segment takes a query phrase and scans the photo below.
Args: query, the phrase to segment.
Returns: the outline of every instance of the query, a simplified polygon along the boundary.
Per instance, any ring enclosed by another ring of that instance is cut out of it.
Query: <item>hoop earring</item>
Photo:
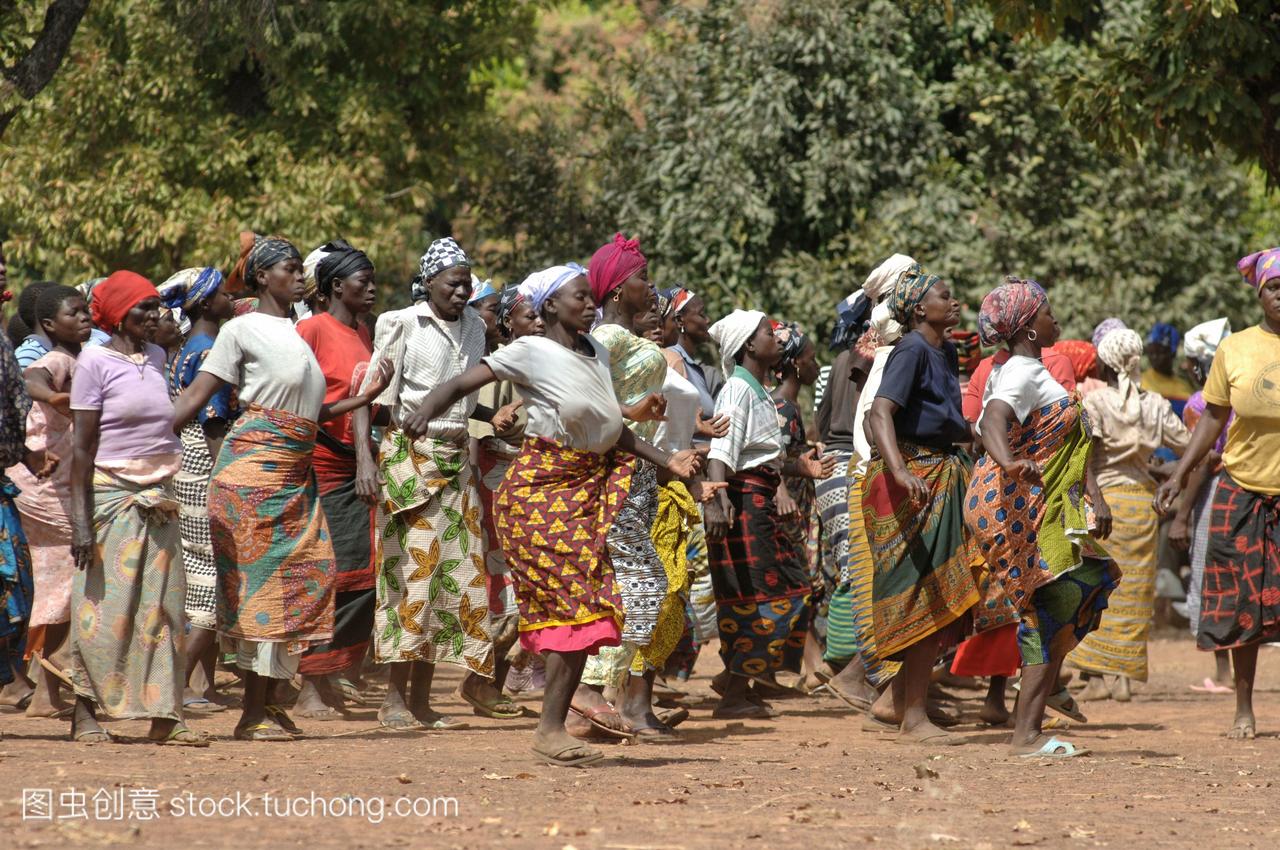
[[[616,303],[620,301],[621,291],[620,286],[613,296],[611,300]]]
[[[1027,337],[1029,341],[1034,342],[1038,339],[1038,334],[1034,329],[1030,329],[1027,333]]]

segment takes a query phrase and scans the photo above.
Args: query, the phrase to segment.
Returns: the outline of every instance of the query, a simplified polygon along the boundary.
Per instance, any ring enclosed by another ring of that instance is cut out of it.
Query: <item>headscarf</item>
[[[1065,356],[1070,360],[1077,383],[1082,382],[1093,375],[1095,369],[1098,356],[1097,350],[1093,344],[1084,340],[1067,339],[1058,341],[1054,346],[1054,351]]]
[[[896,253],[884,261],[869,274],[861,290],[873,304],[878,303],[894,286],[900,277],[914,266],[918,265],[915,260],[904,254]]]
[[[874,360],[876,349],[885,344],[874,327],[871,327],[858,339],[854,347],[854,352],[869,361]]]
[[[327,255],[326,246],[321,246],[310,252],[303,261],[304,275],[304,284],[303,301],[308,301],[317,294],[319,288],[316,272],[319,262]]]
[[[132,308],[146,299],[159,296],[157,289],[148,279],[131,271],[122,270],[113,273],[94,289],[91,310],[94,323],[104,331],[114,332]]]
[[[554,266],[529,275],[518,287],[520,293],[527,298],[535,312],[540,312],[546,301],[568,282],[579,276],[587,274],[587,270],[578,264],[572,262],[564,265]]]
[[[246,278],[245,271],[245,265],[249,255],[259,237],[251,231],[240,231],[238,238],[238,258],[231,271],[226,278],[226,289],[229,294],[236,295],[244,291]]]
[[[983,345],[994,346],[1007,341],[1031,322],[1039,310],[1047,301],[1047,296],[1042,287],[1034,280],[1023,280],[1011,276],[1005,278],[1005,282],[985,296],[980,307],[978,319],[979,332]]]
[[[688,293],[688,290],[678,287],[664,288],[658,292],[659,318],[663,320],[670,316],[678,314],[681,308],[688,302],[688,297],[683,301],[679,300],[683,294]],[[689,298],[693,297],[690,292]]]
[[[499,294],[492,284],[492,281],[487,279],[482,282],[474,273],[472,276],[472,294],[468,302],[469,304],[473,304],[487,297]]]
[[[655,310],[660,323],[665,320],[670,311],[672,299],[670,294],[671,290],[663,290],[656,293],[656,305]]]
[[[732,375],[736,364],[735,357],[760,326],[766,315],[761,311],[736,309],[731,313],[709,327],[709,334],[719,347],[721,368],[726,378]]]
[[[419,269],[424,284],[445,270],[457,266],[470,269],[472,264],[470,259],[454,239],[450,237],[443,237],[432,242],[426,252],[421,256]]]
[[[415,273],[410,283],[411,289],[411,299],[412,303],[417,304],[429,299],[429,294],[425,285],[425,279],[420,271]]]
[[[1137,333],[1127,328],[1112,331],[1105,336],[1098,348],[1098,355],[1102,362],[1112,369],[1117,375],[1117,386],[1122,399],[1122,411],[1131,417],[1135,415],[1139,408],[1139,390],[1141,370],[1141,362],[1144,348],[1142,339]]]
[[[773,322],[773,328],[775,337],[778,341],[781,354],[774,368],[779,371],[793,364],[797,357],[802,353],[807,342],[807,338],[795,322]]]
[[[215,294],[223,284],[223,276],[217,269],[210,267],[194,267],[185,269],[173,275],[157,287],[165,307],[172,309],[176,308],[186,310],[203,303]]]
[[[638,239],[628,239],[621,233],[616,233],[613,241],[599,248],[593,255],[589,263],[589,280],[596,305],[603,305],[607,296],[626,280],[641,269],[647,266],[647,260],[640,250]]]
[[[244,258],[243,267],[243,280],[247,283],[255,282],[257,271],[269,269],[281,262],[293,259],[302,260],[301,254],[293,244],[277,235],[264,237],[255,235],[253,245]]]
[[[1269,280],[1280,276],[1280,247],[1257,252],[1241,259],[1237,264],[1238,269],[1245,279],[1251,286],[1260,291],[1262,287]]]
[[[941,277],[929,273],[918,264],[912,264],[895,282],[886,302],[893,317],[905,327],[909,327],[910,319],[915,307],[919,304],[936,283],[941,281]]]
[[[1184,341],[1184,352],[1187,357],[1204,364],[1212,360],[1220,343],[1231,333],[1229,320],[1225,318],[1219,318],[1196,325],[1188,331]]]
[[[981,359],[980,335],[977,331],[954,329],[949,332],[949,338],[956,347],[959,365],[962,370],[970,373],[974,371]]]
[[[82,293],[88,306],[92,307],[93,294],[96,288],[107,279],[103,277],[97,277],[85,281],[75,286],[75,288]]]
[[[1128,328],[1127,326],[1121,319],[1112,317],[1105,319],[1095,327],[1092,337],[1092,342],[1095,348],[1099,348],[1102,340],[1112,331]]]
[[[678,316],[688,304],[696,297],[696,293],[684,287],[675,288],[670,296],[671,300],[671,311]]]
[[[327,297],[331,294],[333,285],[338,280],[344,279],[364,270],[374,270],[374,265],[365,252],[355,248],[343,239],[334,239],[316,250],[324,252],[317,260],[315,271],[316,285],[319,293]]]
[[[497,314],[497,324],[505,330],[510,331],[510,322],[511,314],[520,303],[529,301],[527,297],[521,292],[519,286],[507,286],[500,292]]]
[[[1148,335],[1147,343],[1156,343],[1165,345],[1171,352],[1176,353],[1181,339],[1181,334],[1172,324],[1162,322],[1154,324]]]
[[[871,319],[871,328],[880,339],[883,345],[892,345],[901,339],[904,334],[905,328],[894,317],[887,301],[883,301],[872,310]]]

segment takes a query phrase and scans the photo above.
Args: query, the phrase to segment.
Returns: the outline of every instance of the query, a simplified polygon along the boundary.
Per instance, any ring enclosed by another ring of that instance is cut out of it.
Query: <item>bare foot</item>
[[[877,690],[868,683],[860,664],[850,664],[830,680],[832,686],[857,701],[872,703],[880,696]]]
[[[937,746],[952,746],[964,743],[963,737],[949,733],[928,721],[924,721],[909,729],[900,730],[896,740],[903,743],[927,744]]]
[[[343,718],[345,706],[340,692],[332,686],[327,676],[304,676],[302,687],[294,707],[295,712],[299,717],[322,721],[339,720]]]
[[[1117,676],[1110,684],[1111,695],[1114,700],[1118,702],[1126,702],[1131,701],[1132,697],[1130,678],[1123,676]]]
[[[983,705],[979,713],[979,717],[982,722],[990,726],[1001,727],[1008,725],[1011,715],[1003,701],[997,702],[986,701]]]
[[[1227,733],[1227,738],[1235,740],[1253,740],[1256,736],[1256,722],[1254,716],[1251,712],[1245,713],[1238,712],[1235,718],[1233,726]]]
[[[603,694],[588,686],[580,685],[575,691],[571,703],[573,710],[590,718],[597,724],[602,725],[610,729],[621,731],[625,728],[622,716],[605,698]]]
[[[572,736],[565,730],[546,732],[538,730],[534,733],[533,748],[536,754],[549,763],[556,764],[585,764],[600,760],[604,756],[601,751],[585,744]]]
[[[1085,687],[1078,695],[1077,699],[1082,702],[1093,701],[1098,701],[1111,699],[1111,693],[1102,676],[1090,676]]]

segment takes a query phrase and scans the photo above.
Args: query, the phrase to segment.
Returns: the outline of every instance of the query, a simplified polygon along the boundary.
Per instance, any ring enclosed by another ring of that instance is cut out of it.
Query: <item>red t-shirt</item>
[[[986,384],[995,365],[1001,365],[1007,361],[1011,355],[1007,349],[1001,349],[996,354],[982,359],[970,378],[962,397],[962,411],[965,419],[971,423],[976,423],[982,412],[982,405]],[[1051,347],[1042,350],[1042,362],[1053,378],[1059,382],[1068,393],[1072,392],[1076,386],[1074,368],[1070,358],[1055,351]]]
[[[362,322],[354,329],[340,322],[326,312],[303,320],[296,325],[297,332],[312,349],[325,377],[326,387],[324,402],[328,404],[351,396],[363,381],[374,348],[368,331]],[[338,443],[350,448],[351,452],[339,453],[329,447],[323,437],[317,440],[314,457],[314,464],[320,491],[325,493],[352,479],[355,474],[354,439],[352,432],[352,414],[348,413],[321,424],[321,428]]]

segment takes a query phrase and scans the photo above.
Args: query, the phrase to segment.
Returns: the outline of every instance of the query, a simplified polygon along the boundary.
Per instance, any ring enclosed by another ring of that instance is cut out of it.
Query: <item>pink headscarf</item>
[[[601,247],[593,255],[590,261],[588,277],[594,299],[597,305],[602,306],[607,296],[632,275],[647,265],[647,261],[640,250],[638,240],[625,238],[622,233],[616,233],[612,242]]]
[[[1237,268],[1251,286],[1260,291],[1263,285],[1269,280],[1280,276],[1280,247],[1253,253],[1237,262]]]

